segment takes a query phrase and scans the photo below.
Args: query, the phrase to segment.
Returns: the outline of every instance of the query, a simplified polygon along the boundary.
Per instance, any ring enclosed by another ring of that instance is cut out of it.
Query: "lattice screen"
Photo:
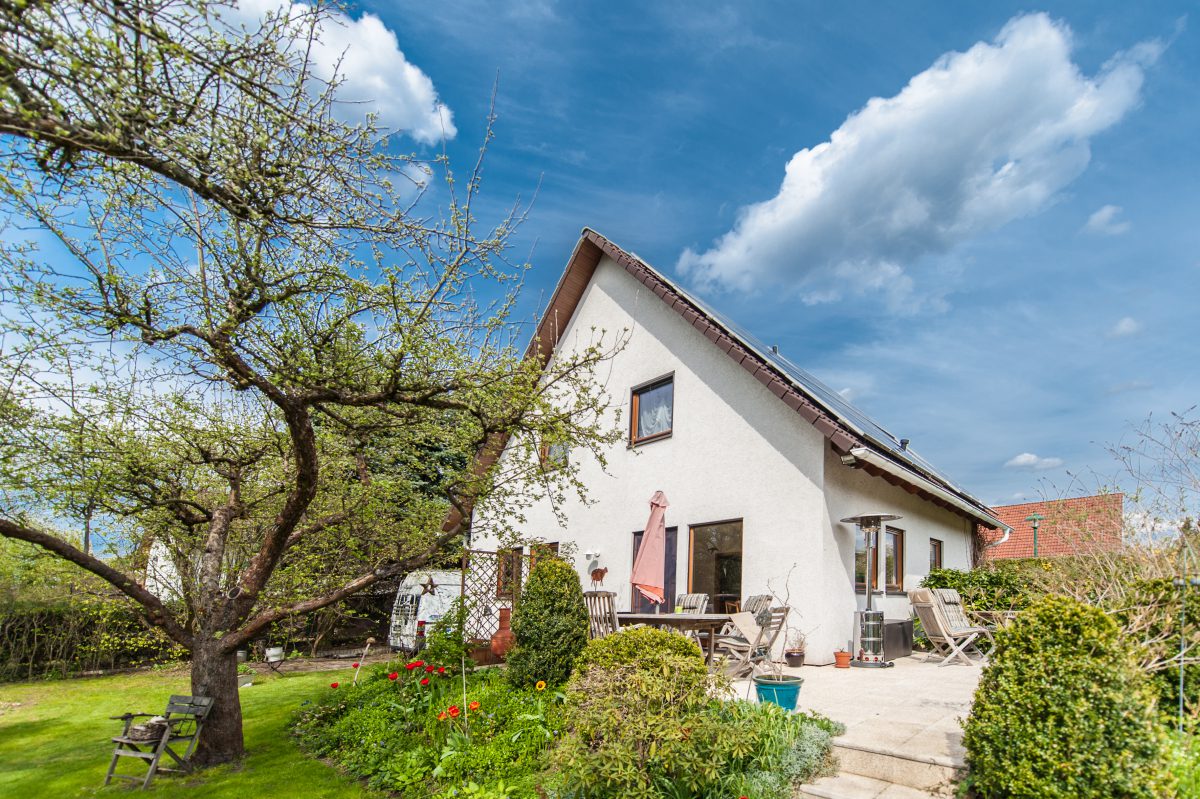
[[[467,616],[464,628],[464,637],[470,640],[489,640],[499,627],[499,612],[501,608],[513,608],[519,603],[521,591],[525,584],[531,567],[531,556],[518,550],[497,552],[480,550],[468,550],[464,553],[462,567],[462,592],[467,608]]]

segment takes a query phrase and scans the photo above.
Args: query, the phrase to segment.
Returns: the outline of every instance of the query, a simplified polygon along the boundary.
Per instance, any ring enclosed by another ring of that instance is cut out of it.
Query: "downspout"
[[[1005,525],[1003,536],[996,541],[985,545],[984,547],[984,551],[1002,544],[1008,541],[1013,530],[1014,529]]]

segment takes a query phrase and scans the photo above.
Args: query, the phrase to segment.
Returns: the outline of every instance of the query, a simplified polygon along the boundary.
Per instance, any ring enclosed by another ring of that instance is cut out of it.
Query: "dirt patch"
[[[336,657],[294,658],[283,661],[277,669],[273,669],[263,662],[252,662],[248,664],[259,675],[269,674],[273,671],[282,674],[318,671],[329,671],[341,669],[351,670],[351,663],[360,662],[364,667],[389,661],[404,662],[406,658],[402,653],[378,652],[372,652],[365,660],[359,655],[343,655]]]

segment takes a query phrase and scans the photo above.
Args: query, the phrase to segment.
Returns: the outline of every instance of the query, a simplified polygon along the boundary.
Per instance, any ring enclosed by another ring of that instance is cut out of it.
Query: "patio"
[[[802,789],[805,795],[835,799],[869,797],[904,799],[938,795],[965,767],[960,720],[966,717],[982,670],[978,664],[937,667],[936,660],[925,663],[923,653],[895,660],[893,669],[837,669],[832,666],[785,667],[783,672],[804,677],[797,709],[817,711],[846,725],[846,733],[834,741],[842,772],[836,777],[822,779]],[[737,680],[735,688],[741,696],[755,696],[749,680]]]

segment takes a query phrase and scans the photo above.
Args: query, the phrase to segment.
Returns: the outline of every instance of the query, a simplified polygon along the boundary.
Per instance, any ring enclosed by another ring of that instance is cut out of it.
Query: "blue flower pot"
[[[773,675],[760,675],[753,678],[758,701],[763,702],[771,702],[787,710],[794,710],[796,705],[803,678],[795,676],[787,676],[777,677]]]

